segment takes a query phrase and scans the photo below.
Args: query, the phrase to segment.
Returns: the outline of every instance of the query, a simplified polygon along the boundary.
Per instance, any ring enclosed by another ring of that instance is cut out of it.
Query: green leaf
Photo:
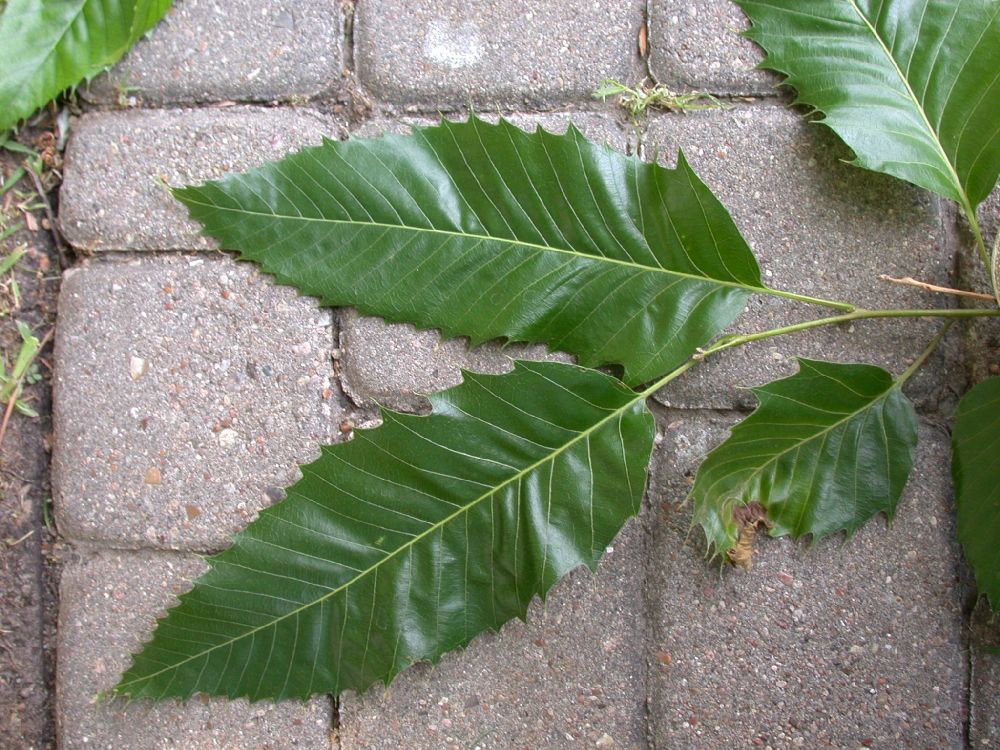
[[[628,384],[643,383],[674,368],[732,322],[761,283],[757,263],[727,212],[680,155],[676,170],[643,163],[587,141],[574,126],[560,136],[539,129],[529,135],[505,120],[494,126],[471,116],[469,121],[415,129],[413,135],[325,143],[249,173],[173,191],[210,235],[284,281],[330,305],[355,305],[364,313],[442,330],[446,336],[468,335],[474,344],[494,338],[547,343],[551,348],[575,354],[584,366],[623,363]]]
[[[1000,121],[995,114],[1000,95],[1000,3],[996,0],[809,0],[735,0],[754,23],[748,35],[769,53],[762,65],[788,75],[786,83],[798,90],[799,100],[826,114],[822,122],[832,128],[855,152],[857,165],[896,176],[958,202],[970,212],[989,195],[1000,173]]]
[[[988,597],[994,609],[1000,606],[1000,378],[994,377],[977,384],[961,399],[957,412],[952,438],[953,459],[952,470],[956,494],[958,538],[975,575],[979,591]]]
[[[376,681],[387,681],[416,660],[432,660],[514,617],[524,617],[531,598],[544,594],[565,572],[582,565],[593,567],[626,519],[639,511],[655,427],[644,398],[599,372],[559,363],[516,362],[513,372],[498,377],[465,372],[465,383],[430,397],[435,412],[426,417],[384,411],[380,428],[357,432],[349,443],[324,448],[322,458],[302,468],[304,477],[289,489],[287,499],[266,511],[235,539],[232,547],[209,560],[210,569],[165,617],[115,689],[118,694],[136,697],[188,697],[194,692],[275,699],[364,689]]]
[[[735,545],[740,530],[732,512],[738,506],[759,502],[767,512],[774,536],[790,534],[794,537],[810,534],[816,539],[843,530],[851,534],[876,513],[883,512],[892,517],[910,471],[917,438],[917,423],[914,409],[887,371],[871,365],[830,363],[799,358],[799,371],[793,376],[753,389],[761,404],[746,420],[732,429],[730,437],[710,453],[699,468],[692,491],[696,518],[716,552],[725,553]]]
[[[65,90],[94,75],[114,63],[162,18],[171,5],[171,0],[10,0],[0,15],[0,132],[11,127]]]

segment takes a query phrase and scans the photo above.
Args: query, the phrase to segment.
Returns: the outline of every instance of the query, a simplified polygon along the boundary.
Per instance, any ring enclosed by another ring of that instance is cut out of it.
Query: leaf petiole
[[[721,351],[755,341],[825,326],[866,319],[883,318],[932,317],[949,318],[1000,317],[1000,309],[901,309],[875,310],[857,309],[852,312],[840,315],[821,318],[750,334],[724,337],[705,349],[699,355],[699,360]]]
[[[769,287],[762,287],[758,289],[754,289],[755,292],[777,296],[801,302],[852,312],[858,310],[857,306],[849,303],[819,298]]]
[[[895,387],[899,388],[919,369],[933,352],[950,329],[954,323],[954,319],[947,321],[931,341],[914,361],[895,381]]]

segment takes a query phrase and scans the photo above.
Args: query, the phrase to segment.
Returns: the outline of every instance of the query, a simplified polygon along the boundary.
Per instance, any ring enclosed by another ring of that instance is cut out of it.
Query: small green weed
[[[648,86],[643,83],[634,88],[625,85],[615,79],[605,79],[591,96],[603,101],[612,96],[620,96],[619,103],[635,120],[644,115],[649,108],[675,112],[682,112],[720,108],[727,109],[731,107],[708,93],[699,92],[675,93],[663,84]]]

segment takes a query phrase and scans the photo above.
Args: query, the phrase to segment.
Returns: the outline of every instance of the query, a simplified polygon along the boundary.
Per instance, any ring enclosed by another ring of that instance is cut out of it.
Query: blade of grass
[[[26,251],[25,245],[21,245],[4,257],[0,262],[0,276],[1,276],[14,267],[24,255]],[[0,236],[0,240],[4,239]]]
[[[4,195],[27,173],[23,166],[16,168],[0,188],[0,196]]]

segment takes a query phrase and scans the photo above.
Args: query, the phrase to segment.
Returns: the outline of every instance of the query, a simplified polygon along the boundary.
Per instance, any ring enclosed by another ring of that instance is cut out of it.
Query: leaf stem
[[[895,381],[895,387],[900,387],[921,367],[950,329],[954,323],[954,319],[947,321],[931,341],[914,361]]]
[[[858,309],[855,305],[849,303],[813,297],[783,290],[762,286],[753,290],[759,293],[782,297],[798,301],[841,310],[848,312],[852,312]]]
[[[983,317],[1000,317],[1000,308],[947,309],[899,309],[877,310],[858,309],[846,314],[821,318],[750,334],[723,336],[706,349],[699,351],[686,362],[639,392],[637,396],[645,399],[711,355],[751,342],[825,326],[865,319],[885,318],[934,317],[946,318],[948,322],[924,351],[897,380],[900,385],[919,368],[941,340],[955,319]]]
[[[985,243],[975,210],[974,210],[966,197],[962,202],[962,207],[971,228],[980,257],[992,279],[991,265],[990,258]]]
[[[951,318],[1000,317],[1000,309],[950,309],[899,309],[877,310],[858,309],[846,314],[821,318],[750,334],[732,336],[723,338],[696,356],[700,359],[724,350],[750,342],[824,326],[865,319],[880,318],[931,317]]]

